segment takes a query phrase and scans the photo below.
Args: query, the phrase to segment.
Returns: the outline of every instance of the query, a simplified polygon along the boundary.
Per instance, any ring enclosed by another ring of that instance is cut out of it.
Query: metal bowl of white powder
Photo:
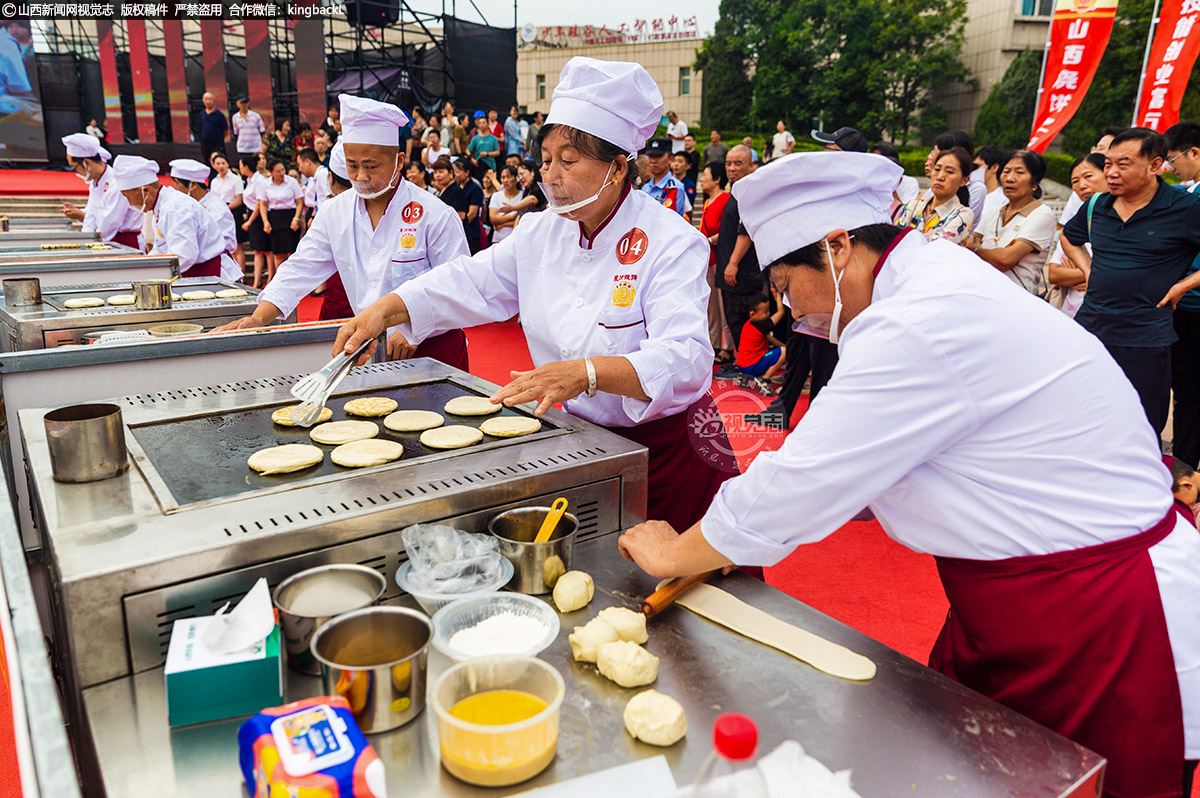
[[[440,609],[432,618],[434,630],[433,646],[457,663],[477,657],[504,654],[536,656],[554,642],[560,630],[558,613],[543,600],[517,593],[494,593],[489,595],[457,600]]]

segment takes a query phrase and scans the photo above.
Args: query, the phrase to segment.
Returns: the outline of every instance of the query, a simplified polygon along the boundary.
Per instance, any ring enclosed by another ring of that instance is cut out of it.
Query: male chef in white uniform
[[[653,576],[674,577],[736,564],[775,565],[800,544],[821,540],[868,505],[889,535],[913,549],[934,555],[952,609],[931,657],[931,666],[1109,758],[1104,794],[1121,798],[1180,796],[1186,760],[1200,757],[1200,538],[1193,522],[1172,510],[1171,480],[1135,392],[1098,340],[961,248],[885,224],[900,168],[876,154],[793,153],[733,187],[744,222],[772,284],[788,297],[798,325],[825,333],[839,348],[840,362],[831,380],[778,452],[760,454],[744,475],[725,482],[701,522],[681,532],[654,520],[630,529],[619,540],[621,551]]]
[[[62,213],[69,218],[82,222],[82,232],[99,232],[103,241],[122,245],[144,251],[142,233],[143,214],[131,207],[112,182],[112,173],[107,164],[112,157],[96,138],[86,133],[76,133],[61,138],[66,150],[68,163],[89,185],[87,206],[82,210],[71,203],[63,203]]]
[[[150,254],[172,255],[178,258],[180,273],[182,277],[217,277],[239,273],[220,228],[211,215],[198,202],[172,187],[163,186],[158,180],[158,162],[134,155],[120,155],[114,160],[113,169],[116,186],[132,207],[144,212],[152,212],[155,238]]]
[[[169,162],[171,176],[177,190],[196,200],[216,221],[224,239],[227,252],[232,254],[237,249],[236,223],[232,213],[227,204],[215,194],[209,191],[206,184],[211,173],[211,168],[194,159],[175,159]],[[235,281],[243,281],[244,275],[231,256],[230,261],[232,268],[222,259],[222,278]]]
[[[469,253],[459,217],[448,206],[403,179],[404,154],[399,145],[399,128],[410,121],[397,106],[344,94],[339,96],[342,126],[339,143],[343,143],[348,176],[354,188],[324,202],[306,235],[260,296],[257,310],[250,316],[217,329],[241,329],[265,326],[277,317],[290,313],[304,297],[332,276],[339,273],[352,307],[357,313],[406,282],[455,257]],[[431,357],[466,371],[468,365],[466,339],[457,327],[415,348],[393,330],[388,341],[388,358]]]

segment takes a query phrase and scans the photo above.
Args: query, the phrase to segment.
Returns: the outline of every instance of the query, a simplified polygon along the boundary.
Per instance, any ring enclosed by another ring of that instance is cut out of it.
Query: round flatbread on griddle
[[[481,425],[480,429],[489,436],[506,438],[515,437],[536,433],[542,428],[539,420],[523,416],[504,416],[485,420]]]
[[[463,425],[453,425],[434,428],[421,432],[420,441],[426,447],[437,449],[449,449],[464,448],[479,442],[483,438],[483,434],[479,429]]]
[[[305,444],[286,444],[258,450],[249,457],[247,463],[251,469],[265,475],[289,473],[315,466],[323,461],[324,452],[317,447]]]
[[[379,426],[373,422],[365,421],[346,420],[319,424],[310,431],[310,437],[313,441],[329,445],[338,445],[376,437],[379,432]]]
[[[276,424],[283,426],[299,426],[289,417],[300,405],[294,405],[280,408],[276,410],[272,413],[271,420]],[[315,423],[319,424],[328,421],[333,415],[332,410],[327,408],[322,408]]]
[[[347,401],[343,409],[349,415],[364,417],[374,417],[385,416],[398,408],[398,401],[385,397],[362,397]]]
[[[477,416],[488,415],[499,412],[504,408],[501,404],[493,404],[487,397],[471,396],[461,396],[449,400],[444,407],[445,412],[453,415],[468,416]]]
[[[233,288],[229,289],[225,289],[215,292],[215,298],[227,299],[244,297],[248,295],[248,292],[242,289]]]
[[[444,422],[444,417],[436,412],[421,410],[402,410],[391,413],[384,420],[384,426],[388,429],[395,432],[420,432],[442,426]]]
[[[82,309],[87,308],[100,307],[105,305],[105,300],[97,297],[85,297],[79,298],[67,299],[63,304],[67,309]]]
[[[365,439],[356,441],[339,446],[331,452],[331,460],[339,466],[356,468],[376,466],[399,459],[403,454],[403,446],[393,441],[378,439]]]
[[[189,291],[182,294],[182,300],[187,301],[201,301],[214,299],[216,295],[212,291],[204,290],[197,290],[193,291]]]
[[[108,297],[107,304],[111,306],[127,306],[135,304],[136,300],[133,294],[119,294]]]

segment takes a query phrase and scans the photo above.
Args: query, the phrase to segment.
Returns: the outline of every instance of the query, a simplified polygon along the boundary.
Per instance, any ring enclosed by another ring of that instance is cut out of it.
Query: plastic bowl
[[[528,780],[544,770],[554,759],[558,741],[560,712],[565,690],[563,678],[554,667],[537,658],[504,655],[471,659],[447,669],[434,685],[431,699],[437,718],[441,761],[446,770],[460,780],[479,786],[507,786]],[[484,725],[467,722],[451,715],[450,710],[460,701],[473,695],[496,690],[511,690],[531,694],[546,702],[547,708],[524,721],[500,725]]]
[[[433,618],[434,635],[433,642],[435,648],[457,663],[479,656],[508,655],[537,656],[554,642],[560,630],[560,622],[557,612],[543,601],[516,593],[496,593],[485,596],[455,600],[436,613]],[[537,641],[522,649],[515,649],[470,653],[458,651],[451,646],[450,641],[457,632],[474,626],[487,619],[506,612],[537,619],[546,626],[546,633]]]
[[[423,590],[411,586],[408,579],[411,568],[411,560],[406,560],[397,570],[395,579],[398,587],[413,596],[425,612],[431,616],[448,604],[459,599],[475,598],[496,592],[506,585],[513,576],[514,570],[512,563],[501,557],[501,571],[495,582],[475,591],[460,593],[441,593]]]
[[[148,329],[150,336],[156,338],[172,337],[198,334],[203,331],[203,326],[198,324],[184,323],[174,323],[155,326]]]

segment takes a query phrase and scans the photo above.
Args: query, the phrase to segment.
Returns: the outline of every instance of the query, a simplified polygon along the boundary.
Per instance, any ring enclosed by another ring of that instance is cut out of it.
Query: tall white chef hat
[[[193,159],[174,159],[169,162],[171,177],[194,182],[207,183],[211,172],[209,167]]]
[[[111,154],[101,146],[99,140],[87,133],[75,133],[60,138],[66,149],[67,154],[73,158],[99,158],[106,162],[112,158]]]
[[[338,140],[354,144],[369,144],[391,146],[398,146],[399,140],[398,129],[409,122],[408,117],[396,105],[340,93],[339,99],[342,127],[342,132]]]
[[[349,181],[343,142],[340,138],[332,149],[329,160],[329,170],[345,181]]]
[[[124,191],[152,184],[158,182],[159,167],[157,162],[135,155],[120,154],[116,157],[112,165],[114,177],[118,189]]]
[[[853,152],[809,152],[788,155],[737,181],[732,190],[741,219],[754,243],[760,267],[764,269],[785,255],[816,242],[838,229],[852,229],[874,223],[889,223],[893,190],[903,172],[901,167],[881,155]]]
[[[658,87],[647,71],[639,64],[630,62],[606,61],[576,55],[565,64],[554,92],[550,109],[546,119],[546,124],[561,124],[589,133],[615,145],[630,154],[636,153],[656,130],[662,115],[663,99]]]

